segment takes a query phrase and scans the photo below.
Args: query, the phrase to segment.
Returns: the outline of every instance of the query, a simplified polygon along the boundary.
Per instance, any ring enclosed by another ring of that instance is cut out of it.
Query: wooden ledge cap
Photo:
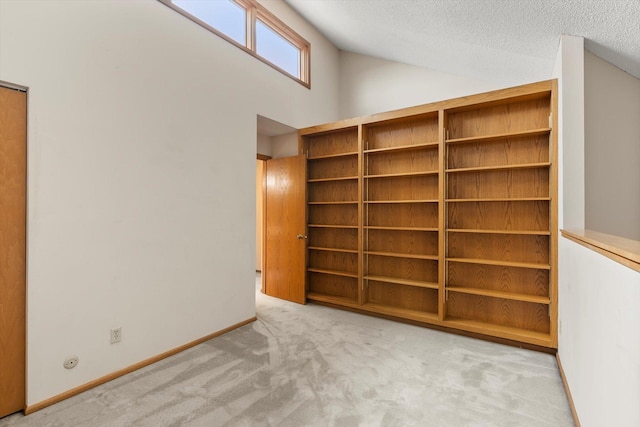
[[[611,259],[637,271],[640,272],[640,241],[625,238],[595,231],[591,230],[567,230],[563,229],[561,232],[562,236],[591,249]]]

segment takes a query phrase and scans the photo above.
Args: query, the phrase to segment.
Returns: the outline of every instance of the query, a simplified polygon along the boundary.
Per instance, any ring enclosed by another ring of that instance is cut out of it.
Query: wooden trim
[[[573,420],[576,427],[581,427],[581,426],[575,406],[566,376],[562,366],[559,353],[556,353],[556,358],[558,367],[562,381],[566,394],[569,404],[572,415]]]
[[[503,103],[513,98],[528,99],[542,98],[544,92],[553,93],[557,83],[554,79],[498,90],[425,104],[361,117],[304,128],[299,131],[301,135],[310,134],[333,130],[342,130],[346,127],[361,124],[366,125],[395,119],[406,120],[408,116],[415,116],[429,114],[438,114],[439,110],[463,109],[467,107],[477,108],[477,104]]]
[[[23,92],[28,92],[28,88],[29,87],[11,83],[3,80],[0,80],[0,87],[16,90]]]
[[[27,284],[26,280],[27,252],[27,223],[28,115],[29,93],[23,88],[0,80],[0,102],[2,110],[0,117],[0,166],[3,171],[3,177],[0,187],[2,194],[2,224],[0,228],[2,239],[0,246],[2,277],[0,288],[0,360],[3,367],[0,382],[0,418],[24,408],[26,403],[27,361]]]
[[[634,270],[640,272],[640,241],[633,240],[590,230],[563,230],[561,232],[562,236],[594,251],[621,264]]]
[[[308,88],[310,87],[310,43],[282,21],[260,4],[253,0],[244,0],[255,6],[251,9],[255,10],[254,16],[255,16],[253,24],[255,29],[255,19],[258,19],[264,23],[270,28],[298,49],[300,53],[300,60],[299,69],[300,79],[293,77]],[[253,31],[254,46],[255,51],[255,31]],[[274,67],[287,74],[287,72],[276,66]],[[267,61],[271,66],[276,65]]]
[[[266,232],[267,224],[266,217],[267,213],[266,198],[266,171],[267,165],[266,161],[271,159],[271,156],[261,155],[257,155],[264,157],[263,161],[265,162],[262,169],[262,181],[261,179],[262,189],[261,193],[262,197],[262,235],[261,240],[262,244],[261,251],[261,292],[266,295],[266,273],[265,269],[266,259]]]
[[[265,255],[266,245],[265,241],[266,235],[266,205],[265,201],[266,187],[266,162],[262,169],[262,181],[261,179],[262,189],[261,193],[262,195],[262,220],[261,253],[261,268],[264,269],[265,261]],[[261,273],[261,292],[265,294],[265,273],[261,270],[257,270],[255,271]],[[267,161],[273,157],[263,154],[257,153],[257,160]]]
[[[443,321],[447,318],[446,287],[448,269],[447,271],[446,252],[446,240],[448,235],[444,231],[447,227],[447,205],[445,202],[446,194],[447,176],[445,172],[446,153],[447,148],[445,134],[447,126],[447,116],[442,108],[438,113],[438,206],[438,252],[439,256],[438,263],[438,320]]]
[[[362,178],[365,174],[365,157],[364,153],[365,143],[365,130],[362,125],[358,125],[358,172],[358,204],[357,208],[358,230],[358,292],[358,303],[363,304],[367,302],[368,297],[363,278],[365,274],[364,267],[365,229],[364,224],[369,222],[365,222],[364,195],[366,194],[364,186],[369,184]]]
[[[376,122],[417,115],[427,114],[436,112],[441,109],[445,110],[464,109],[464,107],[477,108],[481,103],[484,106],[491,103],[503,103],[514,98],[538,98],[542,96],[541,92],[551,92],[553,87],[554,80],[548,80],[529,84],[472,95],[440,101],[422,105],[372,115],[363,119],[365,123]]]
[[[558,115],[558,93],[557,80],[551,80],[552,91],[550,113],[552,118],[550,140],[550,160],[551,164],[550,177],[551,186],[549,194],[551,198],[550,203],[550,253],[549,261],[551,265],[549,287],[549,295],[551,302],[549,306],[550,322],[550,333],[553,345],[556,349],[558,345],[558,266],[558,212],[559,208],[558,191],[558,173],[559,168],[558,139],[559,130]]]
[[[25,415],[28,415],[69,398],[108,382],[169,357],[219,336],[220,336],[240,327],[244,326],[257,320],[255,316],[248,319],[180,346],[132,365],[79,386],[45,400],[32,405],[27,406],[24,411]]]
[[[245,18],[245,38],[246,46],[244,46],[254,53],[256,50],[256,40],[254,28],[255,28],[256,10],[253,6],[252,8],[250,3],[240,0],[235,2],[245,9],[246,13]]]
[[[345,120],[318,125],[313,126],[305,128],[299,130],[299,135],[302,136],[311,134],[315,135],[319,133],[328,133],[334,131],[341,131],[356,130],[360,124],[361,120],[357,119],[348,119]]]
[[[217,29],[172,3],[172,0],[157,0],[161,3],[223,39],[288,77],[307,88],[311,89],[310,62],[310,43],[255,0],[234,0],[236,4],[246,10],[246,45],[242,44],[223,33]],[[298,49],[300,53],[300,78],[296,77],[257,53],[255,36],[257,19],[261,20],[270,28]]]

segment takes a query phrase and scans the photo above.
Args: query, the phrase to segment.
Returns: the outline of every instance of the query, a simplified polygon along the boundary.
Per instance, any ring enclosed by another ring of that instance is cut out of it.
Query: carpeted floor
[[[268,297],[257,292],[257,321],[179,354],[28,416],[17,414],[0,419],[0,427],[29,426],[293,426],[510,426],[573,426],[571,415],[554,356],[496,344],[310,304],[303,306]]]

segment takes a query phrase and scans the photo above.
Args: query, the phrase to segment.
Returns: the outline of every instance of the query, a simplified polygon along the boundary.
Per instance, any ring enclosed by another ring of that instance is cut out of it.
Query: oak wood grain
[[[448,240],[447,256],[453,258],[465,258],[488,259],[518,262],[527,262],[545,264],[549,263],[549,236],[523,235],[485,234],[463,233],[449,233]]]
[[[0,417],[23,409],[25,405],[26,305],[26,164],[27,94],[21,91],[0,87],[0,283]]]
[[[314,272],[309,272],[308,277],[308,292],[331,296],[341,297],[346,298],[354,302],[357,302],[358,294],[358,282],[357,277],[346,277]]]
[[[520,201],[516,202],[504,201],[502,202],[485,202],[453,203],[449,205],[447,215],[448,220],[447,227],[453,229],[470,229],[516,231],[535,231],[550,232],[549,201]]]
[[[331,157],[313,160],[309,160],[308,165],[308,175],[310,180],[324,178],[349,177],[358,177],[358,159],[357,155],[352,155],[348,156]]]
[[[548,311],[548,305],[544,304],[526,302],[453,292],[448,292],[447,311],[450,317],[475,321],[548,334],[550,330],[550,321]]]
[[[309,158],[313,158],[327,156],[332,156],[343,153],[358,153],[358,131],[356,126],[329,132],[306,136],[304,137],[305,145],[305,151]]]
[[[306,245],[305,239],[298,239],[297,235],[306,233],[307,224],[305,192],[306,182],[306,159],[302,155],[291,157],[266,160],[266,190],[265,201],[266,205],[265,262],[264,268],[265,280],[265,290],[268,295],[299,303],[305,303]]]
[[[438,290],[425,288],[368,280],[368,302],[381,305],[425,312],[437,313],[438,305]]]
[[[438,262],[434,260],[429,260],[410,258],[398,258],[373,255],[365,255],[365,268],[368,275],[375,275],[427,282],[438,282]]]
[[[367,126],[365,140],[366,141],[365,150],[396,147],[401,147],[410,145],[421,144],[438,141],[438,120],[437,113],[433,113],[420,117],[402,118],[398,120]]]

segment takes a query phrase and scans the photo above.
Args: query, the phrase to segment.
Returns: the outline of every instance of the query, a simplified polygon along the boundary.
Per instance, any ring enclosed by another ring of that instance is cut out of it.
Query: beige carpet
[[[302,307],[257,293],[258,321],[160,362],[28,416],[18,414],[0,419],[0,427],[27,426],[310,426],[527,426],[573,426],[571,415],[554,356],[458,336],[310,304]]]

